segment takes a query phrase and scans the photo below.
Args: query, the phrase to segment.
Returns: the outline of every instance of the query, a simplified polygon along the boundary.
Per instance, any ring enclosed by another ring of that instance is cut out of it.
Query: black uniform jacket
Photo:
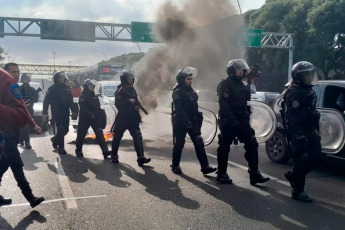
[[[75,113],[79,112],[73,102],[73,98],[71,92],[70,87],[65,84],[57,83],[56,82],[53,86],[49,87],[43,104],[43,115],[48,114],[48,108],[50,103],[51,107],[52,117],[58,124],[63,124],[68,125],[69,121],[70,109]]]
[[[250,115],[250,109],[247,105],[247,101],[250,101],[250,91],[245,86],[242,81],[234,76],[228,76],[220,83],[218,87],[219,103],[219,113],[220,121],[222,126],[232,125],[240,120],[249,119]]]
[[[183,125],[187,126],[194,125],[197,120],[199,115],[198,108],[198,96],[196,92],[194,91],[192,87],[188,86],[182,86],[178,85],[173,89],[173,93],[172,96],[175,109],[174,116],[174,124],[179,125]]]
[[[115,105],[118,110],[118,113],[116,117],[116,121],[120,121],[137,123],[141,123],[141,117],[138,108],[135,104],[131,103],[129,99],[133,99],[137,101],[138,101],[138,97],[136,91],[133,86],[123,85],[119,85],[115,93]]]
[[[296,84],[292,84],[286,91],[284,96],[284,100],[286,104],[286,118],[289,132],[293,136],[301,134],[303,135],[307,131],[319,130],[319,123],[320,115],[316,108],[317,97],[315,92],[311,86],[301,86]]]

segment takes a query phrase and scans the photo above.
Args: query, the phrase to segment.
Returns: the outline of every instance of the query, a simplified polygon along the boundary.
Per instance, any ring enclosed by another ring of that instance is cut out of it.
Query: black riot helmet
[[[59,79],[61,78],[65,78],[65,82],[63,83],[66,83],[67,79],[67,77],[64,71],[59,72],[55,73],[53,77],[54,83],[55,84],[59,83]]]
[[[308,86],[317,85],[318,82],[316,70],[315,66],[311,63],[306,61],[301,61],[296,63],[295,63],[292,68],[291,75],[292,75],[293,83],[301,85],[306,85]]]
[[[122,84],[128,84],[126,85],[130,84],[128,82],[129,79],[133,79],[133,84],[135,79],[134,73],[133,71],[125,70],[121,73],[120,77],[121,83]]]
[[[236,76],[236,71],[242,70],[246,73],[250,73],[251,69],[250,68],[244,59],[233,59],[232,61],[231,59],[227,65],[227,72],[228,76]],[[238,77],[240,78],[244,77],[242,76],[243,77]]]
[[[87,79],[86,79],[83,84],[83,87],[84,89],[89,87],[90,86],[95,86],[95,82],[93,80]]]
[[[184,85],[185,83],[185,79],[189,76],[191,76],[196,77],[197,75],[197,68],[191,67],[186,67],[178,71],[176,76],[176,80],[179,85]]]

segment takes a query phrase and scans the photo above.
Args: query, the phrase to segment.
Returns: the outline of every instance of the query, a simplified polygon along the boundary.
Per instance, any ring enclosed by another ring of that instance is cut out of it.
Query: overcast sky
[[[133,21],[153,22],[155,17],[155,11],[160,5],[169,0],[0,0],[1,5],[0,10],[0,16],[5,17],[16,17],[69,20],[105,22],[130,24]],[[52,52],[55,52],[55,63],[63,65],[93,65],[100,61],[111,57],[133,52],[139,52],[137,44],[130,42],[119,42],[107,41],[85,42],[46,40],[41,40],[40,38],[8,36],[4,38],[0,38],[0,45],[7,53],[5,62],[52,64],[54,61],[54,56]],[[259,8],[264,4],[265,0],[239,0],[243,12],[253,9]],[[141,50],[145,52],[153,44],[139,43]],[[238,9],[237,0],[230,0],[234,5]],[[177,2],[186,0],[173,0]]]

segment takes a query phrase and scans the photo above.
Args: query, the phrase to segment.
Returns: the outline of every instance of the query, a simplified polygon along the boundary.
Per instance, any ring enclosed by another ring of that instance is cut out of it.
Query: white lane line
[[[280,180],[280,179],[275,177],[268,174],[262,173],[263,176],[270,177],[271,180],[276,181],[276,182],[286,186],[290,187],[290,184],[288,182]],[[228,161],[228,164],[232,165],[247,171],[248,169],[248,167],[244,166],[234,162],[230,161]],[[209,156],[216,159],[218,158],[214,155],[209,153],[205,153]]]
[[[147,135],[154,137],[154,138],[162,140],[166,142],[167,143],[171,142],[163,138],[156,136],[145,131],[142,132],[145,133]]]
[[[294,220],[283,214],[281,214],[281,218],[284,220],[289,222],[300,227],[304,228],[308,228],[309,227],[305,225],[295,220]]]
[[[70,198],[65,200],[64,199],[67,210],[68,209],[77,208],[77,204],[75,198],[74,200],[74,195],[70,186],[69,181],[64,171],[61,163],[59,162],[55,162],[55,166],[57,170],[59,177],[60,187],[62,192],[62,196],[65,198]]]
[[[70,200],[74,199],[73,200],[83,199],[100,198],[107,197],[107,195],[98,195],[94,196],[90,196],[80,197],[67,198],[57,199],[47,200],[41,203],[44,204],[45,204],[57,202],[69,200]],[[16,207],[23,206],[28,206],[31,204],[27,203],[24,203],[20,204],[15,204],[3,206],[0,207],[2,208]]]

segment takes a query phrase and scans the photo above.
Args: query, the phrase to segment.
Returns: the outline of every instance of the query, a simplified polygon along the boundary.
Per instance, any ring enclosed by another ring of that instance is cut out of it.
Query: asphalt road
[[[265,153],[263,144],[259,146],[260,164],[261,171],[273,179],[264,185],[255,187],[250,185],[245,160],[243,156],[244,150],[241,145],[235,146],[231,149],[228,172],[234,183],[228,186],[216,183],[215,174],[205,177],[201,173],[191,142],[187,141],[183,153],[181,165],[184,174],[178,175],[173,174],[170,169],[172,145],[170,118],[159,113],[151,113],[144,121],[142,128],[146,155],[153,159],[147,167],[139,167],[136,162],[136,156],[130,136],[126,133],[120,147],[120,164],[114,164],[109,160],[104,160],[98,145],[84,144],[84,158],[78,158],[74,156],[75,145],[66,144],[67,155],[60,155],[53,151],[50,140],[51,133],[46,133],[39,136],[32,135],[33,150],[25,150],[20,147],[22,157],[25,164],[24,169],[35,195],[44,196],[46,201],[34,209],[30,207],[18,188],[10,170],[4,175],[0,189],[0,195],[13,198],[13,205],[0,207],[0,229],[266,229],[345,229],[345,195],[343,191],[345,183],[344,162],[329,161],[321,168],[314,171],[308,176],[306,190],[314,199],[314,203],[308,204],[295,201],[290,198],[290,187],[283,177],[283,173],[291,167],[291,163],[285,165],[275,164],[269,161]],[[210,164],[216,166],[216,140],[211,145],[206,147]],[[75,140],[76,134],[71,127],[66,142]]]

